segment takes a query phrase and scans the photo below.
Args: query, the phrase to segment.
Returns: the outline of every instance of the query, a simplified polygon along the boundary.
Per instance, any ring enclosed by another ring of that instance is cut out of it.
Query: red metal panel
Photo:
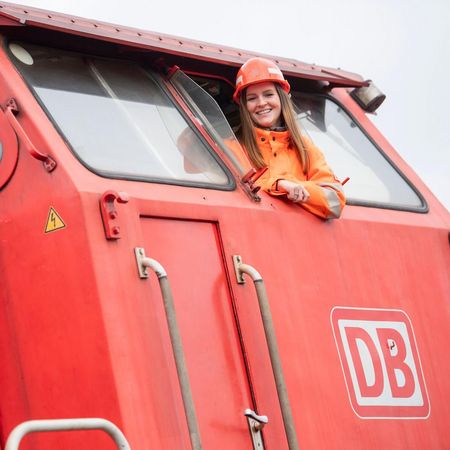
[[[343,219],[325,225],[290,206],[291,216],[278,206],[275,213],[266,215],[259,223],[246,213],[232,219],[220,218],[226,254],[239,253],[245,262],[257,268],[264,278],[273,314],[289,393],[301,448],[310,449],[320,448],[335,449],[386,448],[398,449],[411,448],[441,448],[449,439],[443,423],[448,415],[447,403],[439,401],[450,394],[449,385],[432,373],[447,373],[450,369],[450,362],[434,356],[444,351],[449,338],[448,315],[442,314],[449,291],[448,270],[438,271],[432,268],[449,266],[449,255],[441,252],[446,246],[446,232],[407,225],[394,226],[388,222],[369,221],[367,209],[364,220]],[[431,416],[412,420],[410,411],[403,410],[404,420],[360,419],[354,412],[350,403],[330,323],[330,313],[335,306],[403,310],[410,318],[421,360],[426,387],[417,380],[425,398],[428,391],[431,404]],[[258,376],[255,380],[255,391],[261,410],[266,413],[274,409],[269,374],[264,359],[263,337],[254,320],[255,308],[249,287],[235,286],[235,290],[240,313],[243,334],[251,365]],[[407,214],[395,212],[397,219]],[[431,329],[440,330],[438,334],[430,333]]]
[[[24,420],[44,418],[87,417],[105,417],[120,425],[121,421],[116,399],[113,374],[110,367],[109,344],[105,338],[103,314],[98,300],[97,283],[92,271],[90,252],[86,244],[80,201],[61,169],[50,176],[30,158],[26,161],[21,161],[11,182],[2,193],[2,214],[0,220],[0,270],[2,274],[1,285],[1,327],[4,331],[0,338],[0,348],[5,349],[9,359],[2,367],[0,375],[3,393],[0,405],[4,440],[13,427]],[[42,435],[30,437],[30,442],[41,442],[43,447],[79,447],[88,442],[96,448],[102,448],[103,436],[70,433],[62,435]],[[64,229],[49,233],[44,232],[49,210],[52,205],[67,225]],[[68,270],[60,273],[61,264]]]

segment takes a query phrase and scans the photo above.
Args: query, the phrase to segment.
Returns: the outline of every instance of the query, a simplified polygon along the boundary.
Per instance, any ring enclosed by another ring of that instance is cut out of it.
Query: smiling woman
[[[267,167],[267,171],[255,182],[270,195],[284,197],[323,219],[339,218],[346,201],[342,186],[327,164],[321,151],[302,133],[296,120],[293,105],[289,96],[290,86],[275,63],[264,58],[251,58],[242,66],[237,75],[235,92],[233,98],[239,104],[241,119],[241,142],[255,168]]]

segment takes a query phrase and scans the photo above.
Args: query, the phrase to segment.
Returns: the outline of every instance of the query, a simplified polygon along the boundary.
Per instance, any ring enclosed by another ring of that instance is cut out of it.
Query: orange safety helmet
[[[245,62],[241,67],[238,72],[236,80],[236,89],[233,95],[233,100],[237,103],[239,103],[240,94],[243,89],[252,84],[269,81],[280,84],[282,88],[286,93],[290,93],[290,86],[288,82],[284,77],[281,71],[273,61],[259,57],[254,57]]]

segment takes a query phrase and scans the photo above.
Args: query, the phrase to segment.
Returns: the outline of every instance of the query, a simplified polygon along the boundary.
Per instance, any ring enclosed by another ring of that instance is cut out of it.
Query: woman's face
[[[279,96],[274,83],[270,82],[264,82],[251,85],[246,89],[245,97],[247,110],[248,110],[252,119],[256,126],[265,128],[281,126],[281,104]]]

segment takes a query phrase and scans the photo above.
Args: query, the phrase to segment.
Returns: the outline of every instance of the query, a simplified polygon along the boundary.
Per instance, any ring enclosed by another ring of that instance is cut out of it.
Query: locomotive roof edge
[[[331,86],[350,87],[366,86],[368,83],[359,75],[351,72],[310,64],[293,59],[278,57],[190,39],[128,27],[80,17],[7,2],[0,2],[0,28],[13,25],[40,28],[119,44],[150,51],[157,51],[195,59],[238,67],[251,57],[256,56],[268,57],[275,61],[282,71],[287,75],[294,77],[328,82]]]

